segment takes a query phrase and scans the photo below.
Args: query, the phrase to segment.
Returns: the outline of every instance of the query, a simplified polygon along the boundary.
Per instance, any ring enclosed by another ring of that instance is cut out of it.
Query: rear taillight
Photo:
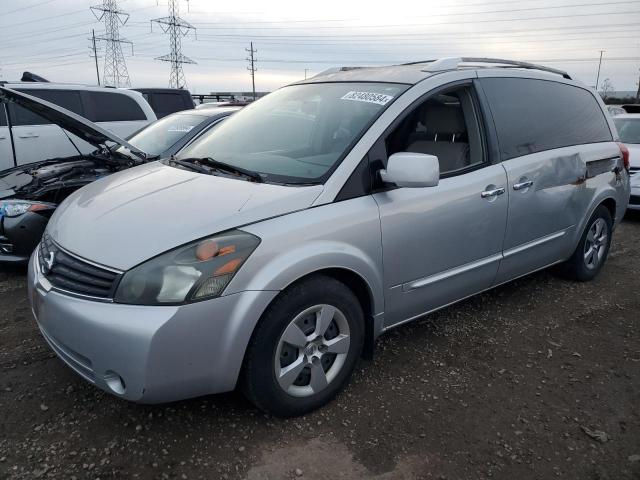
[[[629,172],[630,168],[630,153],[627,147],[622,143],[618,143],[623,160],[623,164],[626,171]]]

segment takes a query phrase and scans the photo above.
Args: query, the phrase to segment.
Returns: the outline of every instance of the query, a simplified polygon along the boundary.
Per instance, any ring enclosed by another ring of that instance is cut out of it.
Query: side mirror
[[[380,171],[380,175],[383,181],[387,183],[393,183],[400,187],[417,188],[438,186],[440,176],[438,159],[435,155],[407,152],[400,152],[391,155],[388,160],[387,169]]]

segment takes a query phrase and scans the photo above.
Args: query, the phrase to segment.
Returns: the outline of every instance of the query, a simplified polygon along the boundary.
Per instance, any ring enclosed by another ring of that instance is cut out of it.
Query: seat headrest
[[[466,132],[466,127],[461,107],[452,105],[432,104],[427,104],[423,113],[423,122],[428,132],[440,134],[457,134]]]

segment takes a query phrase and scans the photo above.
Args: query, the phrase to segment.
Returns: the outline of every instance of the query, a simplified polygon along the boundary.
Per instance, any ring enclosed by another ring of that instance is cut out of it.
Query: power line
[[[2,12],[3,15],[7,15],[18,12],[37,7],[50,3],[51,3],[58,0],[45,0],[45,1],[35,4],[30,5],[16,9],[8,11]]]
[[[130,87],[131,83],[122,49],[122,43],[130,44],[133,51],[133,45],[131,41],[121,38],[119,34],[119,27],[125,25],[129,17],[129,15],[118,8],[116,0],[103,0],[103,4],[96,6],[90,8],[98,20],[104,20],[105,26],[105,34],[95,38],[105,43],[105,54],[103,80],[105,85],[109,86],[124,87]]]
[[[181,38],[187,35],[191,30],[196,30],[191,24],[179,17],[179,0],[169,0],[169,16],[155,19],[150,22],[159,24],[164,33],[168,33],[170,40],[170,53],[156,58],[161,61],[170,62],[171,66],[169,86],[173,88],[180,88],[185,87],[186,81],[182,65],[185,64],[196,64],[194,61],[182,54],[181,45]]]
[[[556,9],[563,9],[596,6],[611,6],[621,4],[640,4],[640,0],[627,0],[629,1],[565,5],[557,5],[546,7],[535,7],[515,9],[481,11],[477,12],[459,12],[435,14],[430,14],[425,18],[450,17],[504,13],[514,13],[532,11],[544,11]],[[225,30],[237,28],[250,29],[272,30],[291,29],[287,24],[295,23],[290,21],[272,22],[241,22],[238,24],[231,24],[226,21],[224,26],[217,23],[207,23],[198,22],[199,28],[205,30],[221,29]],[[435,25],[440,25],[441,23],[401,24],[379,25],[356,25],[314,26],[315,29],[346,29],[369,28],[383,28],[417,27]],[[556,18],[567,18],[577,16],[589,16],[596,15],[600,16],[633,13],[640,13],[638,10],[631,12],[603,12],[572,15],[562,15],[551,17],[535,17],[525,18],[503,19],[483,20],[479,22],[495,22],[529,20]],[[259,23],[285,23],[287,26],[248,27],[245,25]],[[477,23],[478,19],[474,19],[472,23]],[[333,21],[348,21],[346,20],[330,20]],[[424,16],[412,17],[415,18],[420,18]],[[214,26],[202,26],[204,25],[216,25]],[[313,22],[322,22],[320,21],[310,21]]]

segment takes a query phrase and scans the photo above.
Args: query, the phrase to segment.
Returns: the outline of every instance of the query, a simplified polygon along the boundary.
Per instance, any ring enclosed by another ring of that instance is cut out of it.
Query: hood
[[[24,93],[0,86],[0,101],[5,102],[12,102],[17,104],[28,110],[41,116],[92,145],[97,148],[105,146],[106,142],[112,142],[125,147],[138,156],[144,159],[146,154],[111,132],[88,120],[66,109],[52,103]]]
[[[222,231],[310,207],[323,189],[322,185],[295,187],[252,182],[202,174],[168,166],[157,161],[117,173],[89,184],[66,199],[55,212],[48,226],[48,232],[56,243],[76,255],[112,268],[127,270],[148,259],[173,248]]]

